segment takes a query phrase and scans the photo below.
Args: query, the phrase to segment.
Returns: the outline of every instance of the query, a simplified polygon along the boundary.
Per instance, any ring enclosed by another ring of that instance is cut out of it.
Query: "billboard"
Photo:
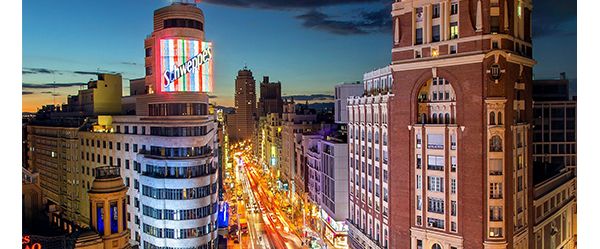
[[[212,43],[190,39],[178,38],[160,39],[160,54],[159,58],[160,62],[160,72],[159,76],[161,84],[161,92],[211,92],[213,88],[212,69],[213,71],[212,54]]]

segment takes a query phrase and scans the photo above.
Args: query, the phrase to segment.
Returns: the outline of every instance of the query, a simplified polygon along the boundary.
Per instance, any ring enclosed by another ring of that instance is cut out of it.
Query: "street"
[[[227,201],[233,206],[230,223],[230,227],[235,227],[240,230],[247,226],[247,232],[237,233],[239,243],[235,243],[235,236],[231,236],[227,243],[227,248],[248,248],[252,249],[261,248],[285,249],[303,248],[301,239],[298,234],[292,233],[296,229],[291,227],[291,223],[274,200],[273,194],[266,185],[265,179],[260,176],[255,165],[251,161],[248,156],[238,153],[234,161],[235,163],[233,175],[237,179],[234,181],[236,186],[226,195]]]

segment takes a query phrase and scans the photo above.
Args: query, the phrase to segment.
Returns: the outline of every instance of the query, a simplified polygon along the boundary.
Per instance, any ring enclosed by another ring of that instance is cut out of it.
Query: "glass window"
[[[415,45],[423,44],[423,29],[421,28],[417,28],[415,32]],[[439,28],[439,26],[437,27]],[[437,30],[439,31],[439,29]]]
[[[432,42],[439,42],[440,40],[440,25],[436,25],[432,26]]]
[[[433,19],[441,17],[440,16],[440,4],[433,4],[432,9],[432,17]]]
[[[459,38],[459,35],[458,22],[451,22],[450,25],[450,39],[455,39]]]

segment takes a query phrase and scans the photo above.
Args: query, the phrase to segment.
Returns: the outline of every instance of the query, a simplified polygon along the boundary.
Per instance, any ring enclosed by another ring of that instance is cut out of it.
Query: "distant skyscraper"
[[[235,114],[231,115],[233,117],[228,119],[230,126],[229,133],[233,140],[242,140],[251,139],[254,134],[257,117],[256,97],[255,88],[255,81],[251,71],[245,67],[241,70],[239,70],[235,82]]]
[[[260,84],[260,89],[259,108],[258,110],[260,118],[270,113],[276,113],[281,116],[283,109],[283,101],[281,95],[281,82],[269,82],[269,77],[264,75],[263,80]]]

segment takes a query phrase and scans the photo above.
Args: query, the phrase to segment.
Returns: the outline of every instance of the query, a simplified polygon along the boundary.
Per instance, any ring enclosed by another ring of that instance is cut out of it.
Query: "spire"
[[[483,31],[482,28],[482,11],[481,0],[478,0],[477,2],[476,19],[476,32],[480,32]]]

